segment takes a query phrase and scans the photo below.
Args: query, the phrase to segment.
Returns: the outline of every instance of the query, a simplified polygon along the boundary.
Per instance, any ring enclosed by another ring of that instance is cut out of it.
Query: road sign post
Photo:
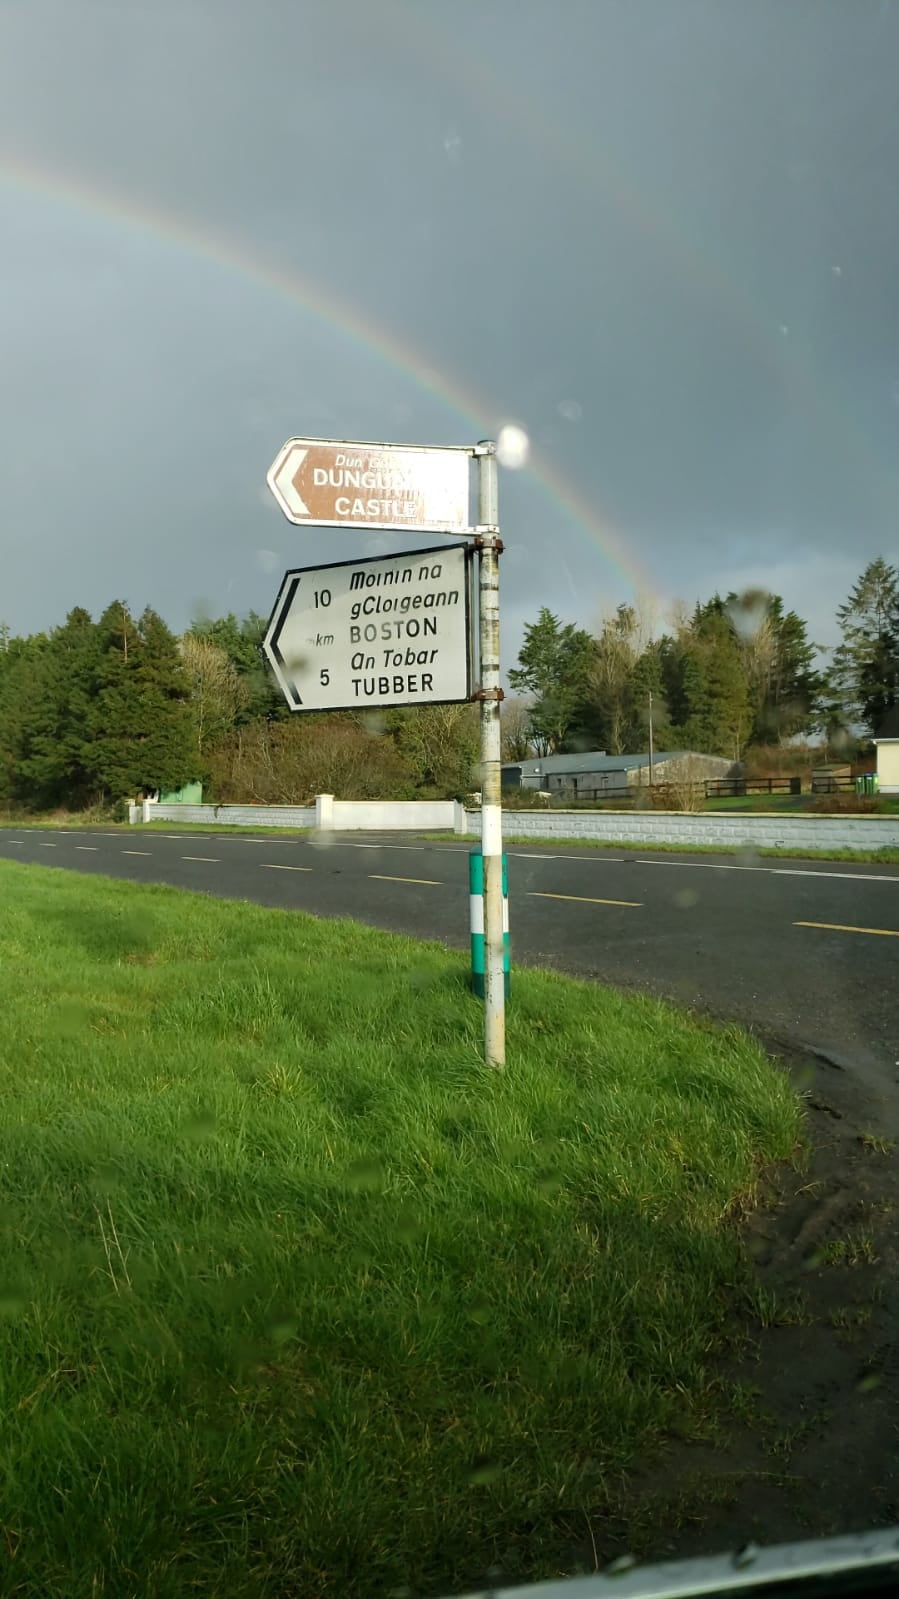
[[[478,557],[478,620],[479,688],[471,695],[472,636],[469,599],[470,545],[458,545],[287,572],[264,638],[263,649],[292,711],[457,702],[475,698],[480,706],[481,803],[481,855],[483,860],[485,1060],[493,1068],[505,1065],[504,893],[502,848],[499,617],[499,571],[498,480],[495,442],[485,441],[475,447],[426,447],[296,438],[283,445],[268,474],[268,485],[286,517],[296,525],[473,535]],[[478,461],[478,526],[470,527],[470,457]]]
[[[499,556],[503,547],[499,537],[497,458],[495,444],[488,440],[475,448],[478,467],[479,662],[480,684],[477,696],[480,704],[481,820],[484,890],[485,978],[485,1057],[487,1065],[501,1068],[505,1063],[505,1001],[502,866],[501,767],[501,701],[499,639]]]

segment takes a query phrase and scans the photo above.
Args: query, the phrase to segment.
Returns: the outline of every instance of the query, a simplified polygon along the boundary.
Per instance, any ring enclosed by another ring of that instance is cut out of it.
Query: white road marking
[[[290,844],[294,840],[276,838],[270,839],[248,836],[234,835],[230,835],[219,841],[226,841],[255,844],[269,847]]]
[[[99,848],[98,846],[75,846],[75,849],[78,850],[90,852],[98,852]]]
[[[794,869],[719,863],[665,860],[658,858],[636,858],[636,863],[690,869],[702,869],[764,873],[768,875],[798,876],[802,877],[840,879],[869,882],[888,882],[899,886],[899,874],[893,876],[794,868]]]
[[[799,921],[793,924],[797,927],[830,930],[856,934],[863,934],[899,938],[899,930],[889,930],[863,927],[841,924],[835,924],[806,921]]]
[[[219,858],[203,857],[197,857],[190,855],[185,855],[180,858],[189,861],[205,862],[210,863],[220,863]]]
[[[278,863],[261,863],[262,869],[267,869],[306,872],[313,872],[314,868],[298,865],[293,865]]]
[[[151,857],[152,852],[136,850],[122,850],[123,855]]]
[[[414,884],[418,884],[426,886],[444,886],[439,880],[429,880],[387,875],[388,874],[369,874],[371,879]]]
[[[424,852],[427,846],[422,845],[406,846],[384,843],[363,843],[353,841],[348,847],[367,849],[385,849],[403,851],[420,852]]]
[[[776,868],[771,870],[772,875],[801,876],[842,879],[856,881],[862,881],[891,882],[899,885],[899,876],[873,875],[858,873]]]
[[[56,843],[54,842],[38,841],[38,847],[47,847],[52,848],[57,847]]]
[[[564,854],[524,853],[517,851],[509,851],[510,857],[515,858],[534,860],[551,860],[555,859],[574,860],[592,860],[595,864],[597,860],[601,863],[622,863],[624,859],[620,857],[579,855]]]
[[[538,897],[556,900],[576,901],[586,903],[627,907],[632,908],[642,908],[642,902],[633,902],[614,899],[600,898],[549,892],[529,891],[526,897]]]

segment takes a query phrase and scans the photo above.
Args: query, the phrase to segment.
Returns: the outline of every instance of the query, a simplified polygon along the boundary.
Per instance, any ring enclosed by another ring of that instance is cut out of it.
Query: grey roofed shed
[[[584,775],[634,771],[649,766],[650,758],[648,753],[621,755],[609,755],[604,752],[583,752],[531,758],[512,763],[505,763],[505,767],[519,769],[523,782],[538,776]],[[683,758],[687,752],[678,751],[674,752],[659,752],[653,755],[653,764],[657,765],[670,760]]]

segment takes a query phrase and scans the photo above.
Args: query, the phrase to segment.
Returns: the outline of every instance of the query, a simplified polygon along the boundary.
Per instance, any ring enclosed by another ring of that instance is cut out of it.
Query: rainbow
[[[231,273],[302,309],[304,313],[355,341],[455,413],[465,422],[473,443],[501,419],[494,404],[395,334],[367,317],[362,308],[336,295],[330,288],[294,269],[281,267],[258,256],[240,240],[169,210],[123,195],[90,179],[0,151],[0,185],[26,191],[151,239]],[[652,598],[656,592],[649,575],[599,509],[553,463],[534,451],[526,470],[555,508],[560,508],[598,547],[608,566],[640,597]],[[272,440],[272,455],[283,440]]]
[[[892,460],[886,459],[863,424],[816,371],[811,352],[777,318],[773,306],[761,302],[740,261],[725,257],[716,246],[715,235],[698,238],[684,225],[661,192],[652,192],[629,181],[622,165],[596,140],[587,140],[543,112],[540,94],[525,94],[474,49],[455,27],[439,25],[435,10],[397,0],[382,0],[382,8],[395,13],[395,40],[416,58],[420,71],[441,72],[456,96],[463,93],[478,112],[488,105],[507,130],[570,177],[575,174],[584,194],[598,207],[609,208],[710,305],[720,310],[752,361],[774,373],[800,413],[816,419],[832,448],[852,463],[872,507],[890,529],[894,528],[899,502]],[[823,272],[841,276],[839,264],[823,263]]]

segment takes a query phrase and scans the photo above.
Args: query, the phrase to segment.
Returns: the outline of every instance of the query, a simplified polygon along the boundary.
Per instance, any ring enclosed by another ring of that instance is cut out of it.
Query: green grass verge
[[[830,849],[826,850],[758,848],[749,844],[734,845],[686,844],[625,840],[594,840],[576,836],[543,838],[532,835],[504,835],[504,846],[533,846],[550,851],[554,848],[633,852],[641,854],[668,853],[683,855],[712,855],[736,857],[743,863],[759,858],[770,858],[787,860],[838,861],[862,864],[899,864],[899,847],[886,846],[876,850]],[[471,847],[477,846],[480,836],[473,834],[463,836],[450,833],[435,833],[419,837],[443,841],[452,840]]]
[[[225,833],[257,836],[300,837],[310,834],[315,829],[302,827],[267,827],[181,821],[170,822],[160,821],[141,823],[116,822],[108,818],[77,815],[63,818],[4,816],[0,812],[0,826],[19,829],[72,831],[87,828],[97,830],[121,832],[204,833]]]
[[[823,813],[812,809],[819,797],[809,793],[800,796],[776,795],[756,795],[706,800],[705,811],[770,812],[787,815],[819,815]],[[874,812],[862,812],[861,815],[899,815],[899,796],[877,794],[878,809]],[[852,812],[835,811],[831,813],[840,816],[853,816]]]
[[[630,1515],[625,1474],[668,1434],[706,1435],[719,1391],[709,1365],[755,1302],[754,1278],[735,1221],[753,1197],[760,1165],[791,1156],[801,1124],[789,1082],[743,1032],[704,1025],[668,1006],[537,971],[515,972],[505,1072],[480,1065],[482,1009],[467,993],[467,962],[440,948],[358,926],[18,864],[0,863],[0,1382],[5,1592],[36,1596],[386,1593],[403,1585],[431,1594],[477,1583],[491,1566],[524,1581],[569,1566],[588,1514]]]
[[[148,823],[122,824],[121,831],[135,831],[173,833],[204,833],[211,834],[224,833],[242,835],[284,837],[296,838],[310,835],[316,829],[309,827],[274,827],[211,823],[154,821]]]

